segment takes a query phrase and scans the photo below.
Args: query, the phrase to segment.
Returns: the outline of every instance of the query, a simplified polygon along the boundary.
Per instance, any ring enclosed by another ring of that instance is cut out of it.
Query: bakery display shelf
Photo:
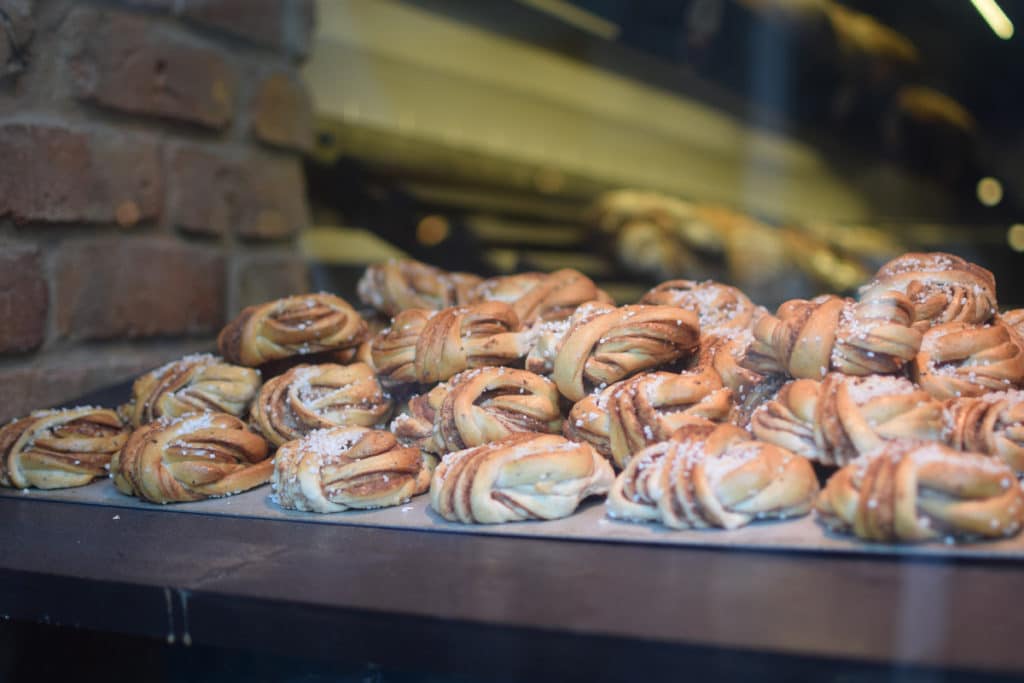
[[[1021,545],[1011,542],[949,548],[940,544],[900,548],[873,546],[826,535],[810,518],[728,532],[672,532],[653,526],[604,521],[602,504],[592,503],[571,518],[554,522],[465,527],[445,523],[428,513],[424,496],[398,509],[319,516],[279,510],[268,501],[268,487],[227,499],[160,507],[119,495],[107,481],[62,492],[5,492],[0,502],[0,596],[0,618],[61,624],[154,638],[173,643],[246,648],[294,656],[355,656],[391,666],[447,668],[488,650],[524,652],[523,676],[551,661],[607,674],[622,658],[647,653],[662,664],[702,653],[770,653],[803,661],[836,660],[1009,673],[1024,672],[1024,654],[1016,644],[1024,619],[1014,603],[1019,599]],[[115,405],[127,395],[127,383],[85,398],[90,403]],[[443,663],[429,657],[438,647],[447,653]],[[455,643],[473,643],[468,652]]]

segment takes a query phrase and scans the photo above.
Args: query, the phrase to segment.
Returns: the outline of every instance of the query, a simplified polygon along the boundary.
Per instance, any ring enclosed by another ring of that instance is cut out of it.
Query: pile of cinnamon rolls
[[[773,315],[733,287],[714,282],[670,281],[653,288],[635,305],[618,306],[588,278],[573,269],[484,279],[404,260],[369,267],[358,287],[363,313],[339,297],[324,293],[295,296],[247,308],[224,328],[218,341],[220,355],[190,355],[138,378],[130,402],[116,410],[93,408],[35,412],[0,429],[0,486],[58,488],[83,485],[108,474],[119,491],[156,503],[187,502],[237,493],[271,482],[274,502],[282,508],[323,513],[401,505],[424,493],[437,516],[462,524],[564,518],[590,496],[605,496],[608,517],[681,529],[736,528],[759,520],[796,518],[814,510],[827,528],[874,541],[975,540],[1015,535],[1024,523],[1024,391],[1024,310],[998,313],[993,274],[953,255],[906,254],[885,265],[855,300],[829,295],[785,302]]]

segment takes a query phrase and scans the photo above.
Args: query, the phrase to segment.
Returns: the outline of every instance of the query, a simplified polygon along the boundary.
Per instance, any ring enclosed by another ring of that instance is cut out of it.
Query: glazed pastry
[[[1024,392],[1015,390],[989,393],[976,398],[959,398],[946,401],[945,406],[944,440],[958,450],[977,452],[997,457],[1008,464],[1019,475],[1024,473]]]
[[[782,387],[776,398],[755,411],[751,420],[751,429],[756,438],[781,446],[822,464],[842,466],[863,454],[879,447],[884,441],[902,438],[933,440],[941,437],[943,416],[941,404],[905,378],[884,376],[851,377],[832,372],[820,382],[809,380],[795,380]]]
[[[1024,518],[1024,495],[1011,469],[999,460],[976,453],[962,453],[935,442],[905,440],[887,442],[877,450],[847,465],[829,479],[816,505],[822,521],[832,530],[853,534],[864,540],[884,542],[913,542],[944,538],[955,539],[997,538],[1016,535]]]
[[[664,282],[652,289],[640,299],[639,303],[649,305],[669,305],[693,311],[697,313],[702,334],[714,334],[725,335],[735,331],[747,329],[752,327],[759,312],[767,313],[753,304],[748,297],[736,288],[710,280],[699,282],[687,280],[674,280]]]
[[[436,312],[411,308],[397,315],[390,326],[374,338],[371,348],[374,365],[385,385],[420,383],[429,384],[445,380],[464,370],[478,367],[514,364],[527,354],[529,340],[522,333],[518,317],[509,305],[496,301],[446,309]]]
[[[253,428],[261,434],[275,447],[319,429],[342,426],[372,426],[384,422],[390,413],[391,401],[378,382],[372,369],[362,362],[346,366],[334,364],[300,365],[283,374],[268,380],[253,403],[251,421]]]
[[[222,356],[229,362],[253,367],[272,361],[291,357],[356,348],[367,337],[367,324],[345,300],[333,295],[321,293],[289,297],[246,308],[222,330],[218,338],[218,347]]]
[[[470,303],[472,290],[481,282],[479,277],[466,273],[448,272],[411,259],[402,259],[369,266],[357,285],[357,292],[361,301],[391,318],[404,310],[414,308],[434,310]]]
[[[156,503],[188,502],[236,494],[264,484],[269,480],[273,469],[267,442],[260,436],[248,430],[244,422],[234,416],[220,413],[193,413],[177,418],[161,418],[139,428],[129,437],[122,450],[114,456],[110,468],[116,488],[122,493]]]
[[[431,507],[446,520],[464,523],[498,523],[527,520],[557,519],[571,515],[586,497],[606,494],[614,478],[610,464],[588,445],[571,442],[558,435],[517,433],[504,440],[446,455],[435,471],[430,487]]]
[[[861,299],[872,298],[882,292],[898,292],[906,295],[913,302],[915,326],[923,330],[933,325],[951,322],[979,324],[989,321],[996,312],[996,286],[993,274],[988,270],[952,254],[935,253],[908,253],[890,261],[879,270],[873,281],[861,289]]]
[[[140,377],[134,382],[132,402],[126,406],[126,420],[136,427],[164,416],[177,417],[190,412],[221,412],[243,417],[248,413],[250,403],[261,386],[260,372],[255,369],[229,364],[210,354],[195,354],[167,364]]]
[[[317,430],[299,440],[291,441],[280,448],[275,458],[273,476],[271,481],[275,502],[283,508],[312,512],[329,513],[355,509],[369,509],[399,505],[428,490],[434,458],[412,447],[402,447],[391,433],[356,426]]]
[[[124,445],[129,433],[114,410],[87,407],[80,407],[75,409],[37,411],[28,416],[13,421],[0,428],[0,486],[24,489],[31,488],[52,489],[83,486],[98,477],[106,476],[111,457]]]
[[[695,423],[721,422],[728,419],[732,408],[730,391],[724,388],[714,372],[695,371],[682,373],[658,372],[646,373],[612,384],[597,394],[588,395],[574,405],[565,423],[564,434],[570,439],[589,443],[601,454],[611,459],[616,468],[623,468],[633,454],[651,444],[667,439],[683,425]]]
[[[549,380],[524,370],[501,367],[486,367],[463,372],[428,393],[410,400],[409,417],[397,420],[392,430],[405,442],[413,444],[428,452],[440,454],[461,450],[503,439],[517,432],[558,433],[562,424],[557,387]]]
[[[919,352],[910,367],[911,377],[935,398],[942,400],[958,397],[977,396],[987,392],[1018,388],[1024,381],[1024,343],[1019,336],[1001,321],[997,320],[990,325],[977,326],[960,323],[947,323],[935,326],[925,332]]]
[[[539,321],[563,320],[569,317],[579,305],[589,301],[612,303],[611,297],[597,287],[593,281],[578,271],[571,269],[562,269],[548,274],[532,272],[494,278],[484,281],[473,290],[472,297],[475,302],[498,301],[511,305],[523,326],[530,326]]]
[[[674,529],[739,528],[757,519],[797,517],[809,512],[818,493],[818,483],[809,462],[778,446],[751,440],[745,431],[731,425],[696,425],[682,428],[671,440],[659,443],[639,452],[619,475],[609,493],[607,511],[609,517],[637,521],[655,521]]]
[[[543,346],[543,354],[535,347],[533,353],[536,362],[527,361],[527,367],[545,367],[547,361],[536,361],[536,357],[558,349],[550,363],[552,377],[563,396],[573,401],[581,400],[593,387],[599,389],[636,373],[680,360],[693,352],[698,344],[699,327],[695,313],[678,308],[667,306],[625,306],[617,308],[596,303],[588,303],[578,309],[570,319],[568,327],[559,339],[554,339],[554,333]]]
[[[890,374],[900,371],[904,363],[913,359],[921,343],[921,334],[911,327],[913,311],[909,300],[899,292],[879,293],[876,298],[859,302],[830,295],[821,296],[809,301],[800,299],[790,300],[780,306],[775,316],[766,315],[759,319],[753,331],[754,338],[742,362],[745,367],[761,373],[784,372],[795,378],[821,379],[829,370],[851,375]]]

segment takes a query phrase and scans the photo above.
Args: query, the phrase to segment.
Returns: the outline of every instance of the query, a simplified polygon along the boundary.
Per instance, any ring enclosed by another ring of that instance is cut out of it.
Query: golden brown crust
[[[402,447],[390,432],[351,426],[319,430],[282,446],[276,454],[272,482],[275,500],[282,508],[323,513],[339,512],[351,509],[368,509],[395,506],[427,491],[435,459],[413,447]]]
[[[649,305],[663,305],[674,306],[695,312],[698,317],[702,334],[713,334],[726,335],[732,332],[751,328],[757,318],[759,307],[755,306],[748,297],[738,289],[712,280],[700,282],[688,280],[671,280],[659,284],[644,295],[638,303]]]
[[[479,367],[513,364],[522,359],[528,350],[528,339],[522,332],[518,317],[509,305],[498,302],[489,302],[445,309],[435,312],[418,309],[406,310],[395,317],[390,328],[384,330],[374,338],[371,347],[374,366],[386,386],[415,383],[430,384],[449,379],[461,371]]]
[[[435,471],[430,487],[431,507],[446,520],[464,523],[498,523],[535,519],[556,519],[571,515],[585,497],[605,494],[614,477],[610,464],[588,445],[571,442],[558,435],[518,433],[503,440],[446,455]]]
[[[571,439],[588,443],[620,469],[624,467],[634,453],[649,445],[666,439],[684,425],[696,423],[721,422],[728,419],[732,408],[730,391],[723,387],[715,372],[696,371],[680,373],[660,372],[644,373],[611,385],[597,394],[588,395],[574,405],[565,423],[564,434]]]
[[[116,412],[112,410],[88,407],[70,409],[40,411],[14,421],[0,428],[0,486],[26,489],[31,487],[49,489],[83,486],[98,477],[106,476],[106,470],[113,456],[124,444],[129,432]]]
[[[1000,320],[995,320],[992,324],[980,326],[957,322],[937,325],[925,331],[919,352],[910,367],[911,377],[935,398],[942,400],[959,397],[977,396],[987,392],[1019,388],[1024,382],[1024,343],[1018,335]]]
[[[226,363],[209,354],[196,354],[174,361],[141,376],[133,383],[132,402],[127,407],[128,421],[136,427],[164,416],[177,417],[190,412],[221,412],[243,417],[248,413],[249,406],[261,383],[260,372],[253,369]]]
[[[234,416],[221,413],[194,413],[178,418],[163,418],[142,426],[134,432],[111,462],[111,473],[118,491],[155,503],[187,502],[236,494],[266,483],[270,477],[273,467],[267,442],[260,436],[249,431],[244,422]]]
[[[930,440],[939,439],[942,431],[942,405],[904,378],[884,376],[851,377],[832,372],[822,381],[796,380],[784,385],[776,398],[756,410],[751,420],[751,429],[756,438],[778,445],[823,464],[842,466],[865,453],[878,448],[884,441],[903,438]]]
[[[939,539],[977,539],[1006,537],[1018,533],[1024,520],[1024,495],[1011,469],[999,460],[976,453],[962,453],[935,442],[903,440],[887,442],[878,450],[847,465],[829,479],[815,507],[824,523],[834,530],[853,534],[864,540],[884,542],[912,542]]]
[[[275,447],[304,436],[317,429],[344,426],[371,426],[385,422],[390,412],[392,402],[382,389],[370,367],[361,362],[345,366],[336,364],[300,365],[279,376],[268,380],[253,403],[251,421],[254,429],[261,434]]]
[[[404,310],[415,308],[433,310],[472,303],[472,291],[482,281],[479,277],[466,273],[448,272],[412,259],[402,259],[369,266],[357,285],[358,294],[361,301],[390,317],[394,316]]]
[[[601,388],[637,373],[679,360],[691,354],[698,347],[699,327],[695,313],[678,308],[667,306],[625,306],[617,308],[600,304],[587,304],[580,307],[568,322],[567,329],[544,347],[548,355],[556,348],[553,359],[532,365],[529,358],[526,367],[543,367],[549,363],[552,377],[563,396],[573,401],[581,400],[593,388]],[[536,346],[532,354],[535,358],[538,353]]]
[[[913,302],[915,326],[923,330],[933,325],[951,322],[961,322],[969,324],[981,324],[989,321],[997,311],[995,278],[989,270],[951,254],[933,252],[929,253],[907,253],[883,265],[872,282],[861,289],[861,299],[870,298],[884,292],[898,292],[906,295]]]
[[[486,367],[462,372],[427,394],[410,400],[409,415],[396,420],[392,430],[400,439],[431,453],[442,454],[501,440],[516,432],[558,433],[561,427],[560,398],[556,387],[550,380],[524,370],[501,367]]]
[[[921,341],[921,334],[912,327],[912,308],[908,298],[897,292],[881,292],[870,299],[859,302],[826,294],[811,300],[791,299],[780,306],[775,316],[766,315],[759,319],[753,330],[754,339],[744,355],[743,366],[760,373],[784,372],[795,378],[820,379],[830,370],[850,375],[890,374],[898,372],[906,362],[914,358]]]
[[[321,293],[289,297],[246,308],[222,330],[218,338],[218,347],[222,356],[229,362],[253,367],[284,358],[355,348],[367,337],[367,325],[354,309],[342,298],[329,294]]]
[[[951,399],[945,402],[944,439],[953,447],[959,450],[977,452],[997,457],[1006,463],[1019,475],[1024,473],[1024,391],[991,392],[976,398],[963,398]]]
[[[565,320],[583,303],[594,301],[611,304],[613,300],[589,278],[575,269],[561,269],[548,274],[533,272],[493,278],[483,282],[473,290],[472,297],[473,302],[498,301],[511,305],[523,326],[530,326],[539,321]]]
[[[637,453],[616,480],[609,494],[607,505],[609,517],[640,521],[657,521],[671,528],[682,529],[720,528],[735,529],[761,518],[784,518],[804,515],[810,510],[818,492],[818,484],[812,468],[806,460],[778,446],[751,440],[745,431],[731,425],[683,427],[670,440],[653,445]]]

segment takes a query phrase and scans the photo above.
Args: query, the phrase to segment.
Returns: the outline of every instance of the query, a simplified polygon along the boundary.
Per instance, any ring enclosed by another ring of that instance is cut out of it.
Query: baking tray
[[[0,489],[0,497],[19,497],[23,499],[110,507],[113,523],[136,510],[162,510],[166,512],[265,519],[293,523],[335,524],[432,532],[620,543],[793,552],[964,558],[1009,561],[1024,561],[1024,534],[1009,539],[952,545],[942,542],[908,545],[867,543],[826,530],[813,514],[785,521],[759,521],[741,529],[729,531],[718,529],[681,531],[654,524],[641,524],[606,518],[604,502],[597,499],[585,501],[576,514],[562,520],[521,522],[496,525],[466,525],[447,522],[429,508],[429,495],[418,496],[405,505],[370,511],[353,510],[330,514],[307,513],[280,509],[270,499],[270,486],[265,486],[231,497],[188,503],[157,505],[120,494],[109,480],[100,480],[84,487],[49,491]],[[130,393],[131,383],[124,383],[87,396],[69,405],[101,405],[113,407],[125,401]]]

